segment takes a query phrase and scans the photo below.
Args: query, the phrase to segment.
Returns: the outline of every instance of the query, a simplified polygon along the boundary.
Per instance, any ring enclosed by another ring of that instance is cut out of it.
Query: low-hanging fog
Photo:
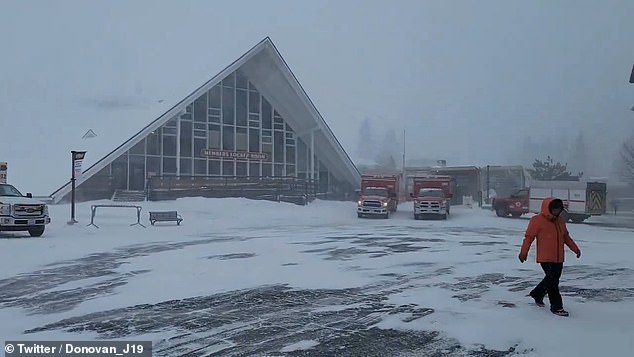
[[[97,2],[75,1],[1,1],[0,5],[0,135],[7,146],[18,130],[45,125],[73,126],[84,119],[56,115],[57,107],[94,105],[106,111],[161,100],[161,73],[208,69],[208,76],[192,84],[191,91],[222,69],[213,64],[221,52],[242,53],[269,35],[331,128],[355,162],[371,161],[378,149],[392,153],[400,166],[404,133],[408,163],[445,159],[448,165],[529,164],[535,159],[551,155],[555,161],[568,162],[570,169],[597,176],[611,176],[621,143],[634,131],[634,84],[627,83],[634,59],[632,43],[634,2],[630,0],[490,1],[291,1],[119,1]],[[19,127],[8,124],[19,114],[22,122]],[[37,107],[46,102],[46,110]]]

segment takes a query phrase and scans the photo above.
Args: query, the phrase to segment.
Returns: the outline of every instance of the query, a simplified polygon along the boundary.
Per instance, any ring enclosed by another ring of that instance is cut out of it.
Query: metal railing
[[[147,188],[148,198],[152,200],[157,197],[165,197],[169,198],[197,196],[212,197],[244,197],[248,198],[281,200],[285,197],[301,197],[306,201],[311,201],[318,195],[318,180],[305,179],[293,177],[264,177],[242,176],[169,176],[155,176],[148,179]]]

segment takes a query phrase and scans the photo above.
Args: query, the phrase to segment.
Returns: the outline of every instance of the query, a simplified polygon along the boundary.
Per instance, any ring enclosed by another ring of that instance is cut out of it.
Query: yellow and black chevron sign
[[[604,213],[606,209],[605,193],[601,191],[589,191],[586,204],[587,205],[588,213]]]

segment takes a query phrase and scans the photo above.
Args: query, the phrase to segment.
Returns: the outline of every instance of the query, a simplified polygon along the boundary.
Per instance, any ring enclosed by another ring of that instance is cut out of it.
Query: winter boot
[[[539,297],[537,296],[532,292],[528,294],[534,299],[534,300],[537,306],[544,307],[545,305],[543,299],[543,297]]]
[[[566,310],[562,309],[558,309],[560,310],[552,310],[552,313],[559,316],[565,316],[563,317],[569,316],[569,314]]]

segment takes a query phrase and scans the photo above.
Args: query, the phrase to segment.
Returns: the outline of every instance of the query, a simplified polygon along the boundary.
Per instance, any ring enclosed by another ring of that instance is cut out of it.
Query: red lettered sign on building
[[[220,159],[218,158],[232,159],[255,160],[268,160],[268,154],[264,153],[249,152],[231,151],[227,150],[211,149],[202,149],[202,156],[209,158],[213,158]]]

